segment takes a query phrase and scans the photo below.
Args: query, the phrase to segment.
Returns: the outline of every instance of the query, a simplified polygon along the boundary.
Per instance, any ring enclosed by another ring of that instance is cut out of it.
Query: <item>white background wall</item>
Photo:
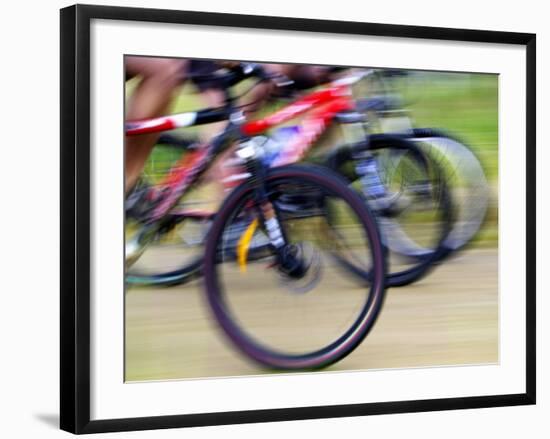
[[[3,2],[1,13],[0,109],[3,140],[0,144],[0,299],[0,380],[0,437],[59,437],[66,434],[57,430],[58,408],[58,376],[59,194],[59,128],[58,108],[59,98],[59,28],[58,9],[71,3],[56,0],[47,2],[31,1]],[[548,311],[548,300],[544,297],[550,288],[546,275],[550,261],[544,250],[550,246],[549,234],[544,227],[550,220],[546,188],[550,187],[550,174],[545,168],[550,162],[548,126],[550,115],[548,106],[550,67],[550,30],[545,2],[530,0],[514,2],[468,0],[454,1],[416,0],[310,2],[291,0],[204,0],[200,2],[166,0],[150,1],[102,0],[99,4],[134,6],[332,19],[527,32],[537,33],[538,57],[538,248],[538,406],[322,420],[117,434],[113,437],[173,437],[206,438],[238,436],[242,438],[275,437],[358,437],[445,438],[511,437],[550,438],[550,381],[546,373],[549,363],[549,326],[543,315]]]

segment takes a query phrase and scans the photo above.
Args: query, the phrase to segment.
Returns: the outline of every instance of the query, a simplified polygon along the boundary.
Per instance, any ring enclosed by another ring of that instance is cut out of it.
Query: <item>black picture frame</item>
[[[528,33],[520,33],[321,20],[118,7],[75,5],[61,10],[61,64],[61,128],[61,245],[60,400],[60,428],[73,433],[88,433],[294,420],[414,412],[535,404],[536,399],[535,300],[535,261],[536,255],[535,208],[536,74],[536,35]],[[525,393],[489,396],[339,405],[213,413],[189,414],[120,419],[90,420],[90,145],[90,22],[94,19],[119,20],[298,31],[456,41],[510,44],[526,46],[526,128],[527,162],[526,301],[526,358]]]

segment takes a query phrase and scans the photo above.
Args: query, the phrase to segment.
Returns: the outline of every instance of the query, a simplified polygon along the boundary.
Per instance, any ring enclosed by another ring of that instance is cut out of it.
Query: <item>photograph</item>
[[[374,370],[499,365],[499,75],[494,73],[404,69],[387,66],[354,66],[150,56],[124,53],[123,97],[112,95],[113,106],[124,100],[124,277],[124,366],[125,383],[293,374],[322,374]]]

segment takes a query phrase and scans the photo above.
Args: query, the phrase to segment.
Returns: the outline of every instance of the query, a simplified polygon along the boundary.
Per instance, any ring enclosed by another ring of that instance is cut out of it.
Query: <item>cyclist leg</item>
[[[166,113],[177,88],[185,81],[185,71],[188,61],[179,59],[141,57],[131,56],[125,58],[126,77],[139,76],[141,79],[128,102],[126,112],[126,120],[132,120],[156,117]],[[138,180],[147,159],[155,144],[158,134],[150,134],[141,136],[129,137],[125,139],[125,190],[127,194]]]

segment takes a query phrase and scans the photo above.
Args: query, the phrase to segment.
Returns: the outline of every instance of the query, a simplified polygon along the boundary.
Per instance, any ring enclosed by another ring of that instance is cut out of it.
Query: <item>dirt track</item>
[[[380,368],[393,368],[461,364],[493,363],[498,361],[498,290],[497,286],[498,264],[497,250],[468,250],[440,267],[416,285],[388,290],[385,305],[374,329],[366,339],[353,353],[330,368],[334,370],[350,370]],[[126,294],[126,380],[132,381],[260,374],[265,372],[233,349],[210,316],[199,281],[186,286],[171,288],[130,288]],[[331,311],[326,318],[316,322],[319,327],[332,322],[332,317],[338,313],[338,303],[341,299],[330,295]],[[261,309],[252,310],[260,326],[263,321]]]

